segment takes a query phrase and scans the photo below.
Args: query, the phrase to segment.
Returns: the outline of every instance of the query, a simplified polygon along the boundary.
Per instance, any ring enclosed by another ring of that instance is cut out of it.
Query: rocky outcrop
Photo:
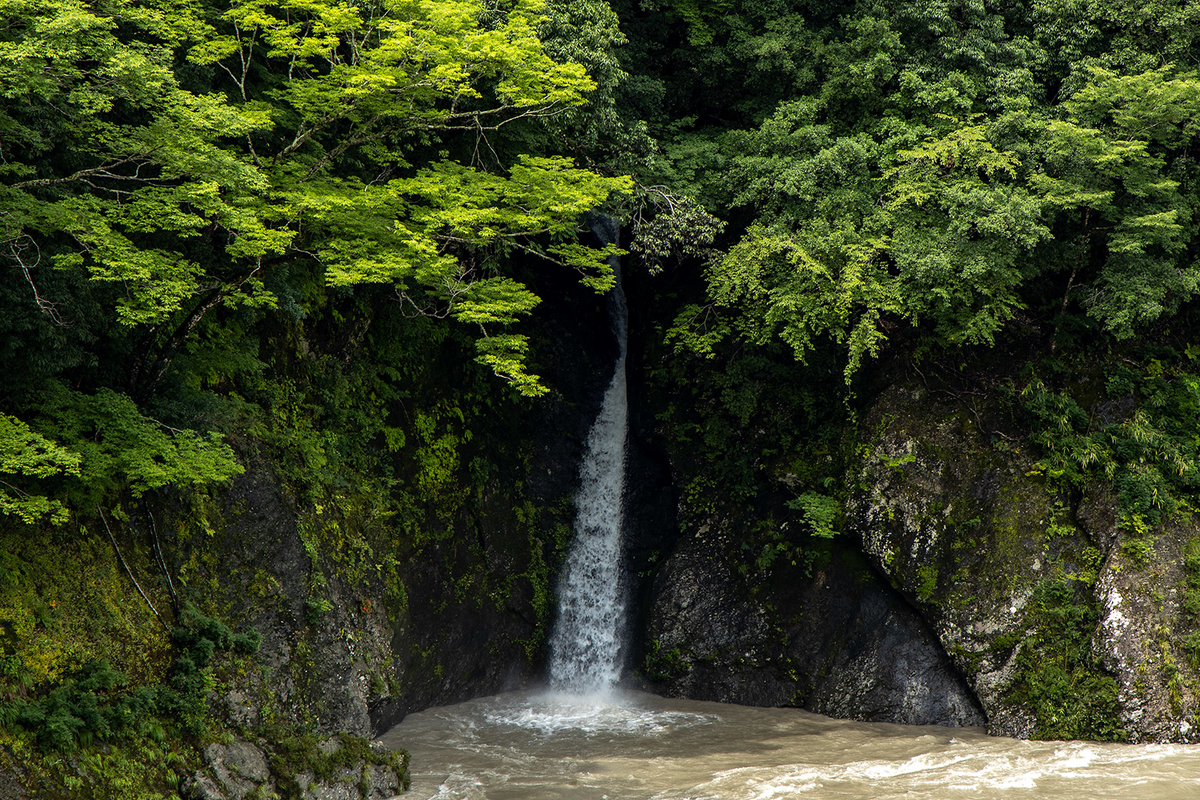
[[[0,800],[24,800],[28,797],[17,774],[10,773],[0,767]]]
[[[236,740],[228,746],[214,743],[205,748],[204,756],[209,772],[201,772],[194,776],[188,788],[188,793],[196,800],[240,800],[253,792],[269,794],[274,792],[276,788],[264,753],[259,747],[245,740]]]
[[[838,551],[840,556],[818,571],[798,604],[801,615],[788,631],[791,644],[789,652],[801,675],[812,676],[803,708],[838,718],[902,723],[977,726],[985,722],[977,700],[922,618],[849,551]]]
[[[1197,646],[1193,611],[1186,610],[1192,577],[1187,570],[1189,545],[1193,549],[1200,531],[1185,525],[1169,525],[1156,537],[1149,552],[1140,557],[1118,547],[1111,550],[1102,567],[1095,590],[1099,604],[1099,624],[1092,643],[1105,668],[1118,683],[1122,727],[1132,741],[1145,742],[1200,742],[1197,718],[1200,713],[1200,672],[1197,668]]]
[[[797,683],[786,674],[780,640],[773,634],[770,611],[750,598],[742,596],[725,554],[723,537],[708,528],[683,541],[656,577],[651,608],[647,615],[645,672],[655,690],[668,696],[766,706],[785,705],[796,695]]]
[[[1023,611],[1049,567],[1041,536],[1051,516],[1052,497],[1025,477],[1032,460],[1019,452],[993,452],[985,448],[968,420],[952,413],[930,414],[930,399],[921,390],[893,388],[886,393],[875,408],[880,430],[855,476],[847,515],[867,557],[921,613],[970,682],[985,711],[991,733],[1027,737],[1034,733],[1034,718],[1003,699],[1015,676],[1014,646],[1026,631]],[[1076,531],[1067,542],[1077,548],[1087,545]]]
[[[1192,743],[1200,735],[1200,527],[1185,516],[1136,534],[1121,529],[1116,498],[1098,480],[1080,493],[1047,476],[1027,432],[1013,427],[1012,409],[972,405],[950,390],[934,394],[923,385],[899,379],[883,389],[860,417],[843,488],[845,534],[828,546],[787,533],[788,514],[773,512],[784,501],[764,492],[757,505],[685,530],[648,591],[642,667],[650,687],[670,695],[760,705],[793,705],[837,717],[894,722],[984,725],[993,735]],[[1129,397],[1099,401],[1089,412],[1098,425],[1109,425],[1132,414]],[[765,571],[752,565],[765,526],[779,529],[766,540],[791,549]]]
[[[1021,737],[1126,739],[1136,741],[1193,741],[1197,685],[1196,658],[1182,633],[1196,628],[1182,610],[1189,580],[1182,555],[1198,531],[1180,523],[1131,542],[1117,533],[1113,499],[1097,488],[1078,500],[1048,485],[1019,439],[980,430],[980,418],[951,402],[939,402],[922,387],[897,385],[882,393],[863,426],[875,432],[853,477],[847,511],[851,528],[874,567],[921,613],[982,704],[990,733]]]
[[[307,800],[387,800],[407,789],[407,758],[382,747],[343,735],[323,741],[291,740],[281,747],[239,739],[227,745],[218,743],[208,744],[203,753],[206,766],[185,781],[181,789],[183,796],[191,800],[241,800],[282,795]]]
[[[734,570],[725,533],[709,528],[683,541],[659,574],[648,619],[646,673],[653,687],[669,695],[765,706],[791,705],[836,717],[917,724],[980,725],[984,719],[970,691],[920,617],[849,549],[835,546],[819,566],[782,569],[769,591],[753,597]]]

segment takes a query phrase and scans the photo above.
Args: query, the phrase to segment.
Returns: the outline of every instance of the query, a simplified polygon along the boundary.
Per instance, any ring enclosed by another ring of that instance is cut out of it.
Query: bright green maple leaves
[[[9,25],[2,41],[0,130],[10,131],[0,189],[6,242],[36,241],[59,268],[81,270],[124,289],[117,312],[123,323],[157,328],[214,305],[273,304],[263,280],[276,264],[318,258],[330,284],[391,283],[415,308],[476,325],[485,341],[534,307],[537,297],[496,270],[504,255],[520,249],[579,271],[584,282],[602,292],[611,286],[610,248],[594,249],[577,242],[579,217],[631,183],[578,169],[565,159],[524,155],[503,163],[488,140],[509,124],[581,105],[595,85],[579,64],[554,62],[538,40],[539,2],[519,0],[503,11],[479,0],[385,0],[355,4],[333,0],[235,0],[213,17],[186,3],[105,2],[92,7],[64,2],[8,2],[0,10]],[[544,391],[534,376],[524,373],[521,337],[508,337],[481,347],[480,358],[526,394]],[[410,165],[413,149],[468,129],[476,135],[477,155],[469,166],[447,158]],[[212,76],[209,89],[196,83],[196,69]],[[59,127],[46,134],[43,117]]]
[[[15,515],[30,524],[46,517],[57,525],[67,520],[67,511],[61,502],[15,485],[23,478],[44,479],[63,474],[79,476],[81,458],[78,454],[65,449],[33,431],[26,424],[15,418],[0,413],[0,514]]]
[[[36,432],[20,420],[0,413],[0,515],[14,516],[29,524],[45,519],[60,525],[68,520],[67,504],[49,495],[71,495],[76,502],[85,499],[95,502],[103,492],[126,488],[135,496],[166,486],[202,486],[226,481],[243,471],[230,447],[214,435],[174,429],[143,415],[129,397],[107,389],[88,396],[50,382],[41,400],[41,410],[55,431],[56,442]],[[56,493],[47,489],[47,479],[59,480]]]
[[[505,271],[514,254],[575,270],[585,284],[603,293],[614,283],[608,260],[617,248],[587,246],[578,239],[582,215],[631,188],[631,179],[600,176],[551,153],[523,154],[506,141],[509,128],[583,105],[596,85],[580,64],[550,58],[537,34],[544,19],[539,0],[499,3],[472,0],[231,0],[212,6],[180,0],[0,0],[0,250],[43,311],[55,316],[54,301],[38,294],[39,269],[72,270],[116,289],[115,317],[147,347],[177,348],[202,316],[218,306],[273,306],[272,273],[297,262],[318,263],[328,285],[387,284],[410,310],[471,325],[479,335],[477,359],[526,396],[547,391],[525,368],[528,341],[508,328],[541,300]],[[53,442],[17,418],[0,415],[0,513],[27,521],[65,521],[64,492],[147,491],[166,485],[198,485],[226,480],[240,470],[231,449],[214,437],[167,427],[144,416],[128,395],[106,389],[84,396],[51,382],[35,428],[57,431]],[[163,371],[144,353],[127,391],[146,397]]]
[[[428,286],[441,279],[453,284],[463,279],[468,267],[441,253],[445,247],[527,249],[580,270],[588,286],[606,292],[614,282],[607,260],[613,249],[583,247],[574,242],[578,218],[605,201],[612,192],[627,192],[633,187],[629,178],[606,178],[573,167],[567,159],[521,156],[506,176],[488,173],[446,161],[418,171],[414,177],[362,188],[350,195],[321,195],[310,206],[306,195],[295,195],[294,202],[311,219],[343,234],[322,252],[330,284],[393,282],[406,289],[414,281]],[[558,242],[539,249],[535,237],[550,237]],[[368,227],[375,236],[361,236]]]

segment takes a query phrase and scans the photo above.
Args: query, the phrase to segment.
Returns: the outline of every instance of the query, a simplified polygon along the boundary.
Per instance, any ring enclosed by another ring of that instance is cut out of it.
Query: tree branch
[[[8,240],[10,254],[18,264],[33,292],[35,303],[41,312],[47,316],[57,325],[67,327],[58,312],[55,304],[41,296],[31,271],[39,265],[41,260],[40,249],[34,239],[27,234],[22,233]],[[31,264],[27,264],[21,254],[28,248],[21,243],[26,239],[36,252],[36,260]]]
[[[152,539],[154,553],[158,564],[163,574],[171,600],[173,610],[178,618],[180,610],[179,600],[169,571],[165,561],[157,531],[156,524],[148,505],[143,502],[143,510],[147,520]]]
[[[163,626],[166,631],[170,632],[170,628],[159,614],[148,597],[138,583],[117,544],[107,520],[100,506],[97,506],[97,510],[120,562],[131,579],[135,587],[154,615]]]

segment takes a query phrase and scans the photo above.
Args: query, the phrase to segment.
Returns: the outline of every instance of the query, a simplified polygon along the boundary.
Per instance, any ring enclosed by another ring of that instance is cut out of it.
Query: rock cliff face
[[[580,453],[618,351],[615,344],[594,332],[608,330],[604,300],[577,290],[576,295],[539,319],[537,368],[553,391],[519,414],[499,409],[495,417],[473,420],[480,436],[456,435],[451,467],[433,478],[405,476],[420,492],[417,507],[402,519],[380,512],[371,493],[353,486],[302,497],[252,442],[245,448],[246,471],[199,510],[180,501],[160,511],[169,566],[206,613],[263,638],[254,664],[219,670],[210,705],[234,740],[204,747],[200,766],[183,782],[183,793],[199,800],[234,800],[273,793],[309,800],[370,800],[394,795],[406,781],[405,763],[362,744],[416,710],[510,689],[539,678],[544,642],[553,615],[555,571],[570,532]],[[408,461],[437,456],[436,443]],[[469,458],[471,484],[462,479]]]
[[[982,725],[1000,735],[1194,741],[1199,682],[1190,634],[1200,574],[1200,535],[1184,521],[1163,527],[1145,548],[1124,547],[1116,528],[1115,501],[1097,488],[1074,498],[1048,486],[1020,438],[980,427],[988,422],[951,399],[939,399],[917,384],[898,382],[881,393],[862,417],[845,481],[844,534],[793,563],[778,562],[767,580],[747,577],[739,520],[719,516],[677,531],[669,460],[653,439],[653,410],[647,407],[634,377],[629,492],[629,570],[635,579],[634,649],[647,688],[675,696],[762,705],[789,705],[844,718],[921,724]],[[299,508],[265,467],[250,469],[222,498],[223,528],[203,546],[177,541],[183,573],[222,587],[224,615],[264,634],[260,672],[224,678],[217,707],[248,736],[212,753],[190,784],[196,798],[240,797],[255,786],[294,780],[306,797],[373,796],[404,777],[368,760],[331,772],[285,770],[250,732],[275,719],[305,720],[323,737],[315,745],[335,753],[339,730],[370,737],[419,708],[497,691],[537,676],[540,634],[549,620],[553,569],[538,559],[553,551],[547,522],[565,543],[575,463],[604,381],[604,353],[590,369],[564,369],[558,380],[578,394],[546,404],[527,476],[532,495],[558,511],[529,523],[498,494],[453,523],[473,536],[426,540],[419,551],[392,550],[393,572],[357,565],[331,544],[353,547],[356,534],[381,553],[370,523],[346,506],[330,517]]]
[[[654,576],[645,625],[643,671],[650,687],[670,695],[762,705],[793,705],[838,717],[896,722],[986,726],[992,734],[1020,737],[1117,739],[1133,741],[1195,741],[1200,683],[1196,620],[1200,607],[1200,527],[1180,519],[1132,542],[1117,531],[1116,500],[1097,485],[1082,493],[1067,493],[1047,482],[1026,439],[949,395],[934,396],[920,383],[897,381],[874,399],[856,429],[844,485],[844,534],[808,563],[774,565],[769,582],[746,578],[747,553],[737,548],[754,519],[720,519],[683,531],[677,546]],[[1129,413],[1105,406],[1093,413]]]
[[[652,687],[669,695],[764,706],[790,705],[841,718],[921,724],[981,725],[984,721],[976,700],[920,616],[896,593],[881,582],[852,550],[837,546],[811,571],[793,567],[778,575],[770,591],[751,596],[731,565],[725,532],[706,529],[684,540],[657,577],[647,630],[647,671]]]
[[[1194,628],[1186,608],[1189,584],[1195,581],[1195,567],[1187,568],[1199,532],[1194,526],[1170,525],[1157,538],[1150,553],[1144,559],[1132,558],[1118,547],[1110,547],[1094,591],[1099,605],[1100,624],[1091,642],[1104,667],[1118,683],[1121,725],[1131,741],[1158,742],[1165,741],[1200,742],[1197,717],[1200,712],[1200,675],[1195,654],[1194,633],[1184,633]]]
[[[197,800],[243,800],[247,798],[285,796],[311,800],[387,800],[407,789],[407,758],[397,759],[379,745],[364,746],[344,736],[327,739],[311,745],[303,763],[293,766],[277,755],[268,759],[268,751],[247,740],[236,739],[228,745],[213,743],[205,747],[203,756],[207,768],[183,782],[181,790],[184,795]]]
[[[922,614],[982,705],[990,732],[1000,735],[1128,739],[1134,741],[1192,741],[1198,672],[1178,633],[1195,627],[1182,613],[1188,582],[1183,552],[1198,530],[1180,522],[1155,531],[1150,549],[1125,547],[1116,529],[1115,501],[1097,488],[1076,499],[1047,485],[1024,447],[997,432],[980,431],[980,419],[952,402],[940,402],[919,385],[892,386],[880,397],[865,424],[874,434],[852,480],[848,510],[852,530],[872,564]]]
[[[189,580],[214,588],[208,600],[242,629],[261,632],[263,640],[255,669],[223,675],[212,708],[243,736],[227,747],[214,745],[204,750],[205,767],[188,783],[194,798],[239,800],[260,785],[267,793],[289,782],[311,800],[388,797],[395,794],[405,777],[370,751],[340,757],[338,734],[371,738],[412,710],[498,691],[534,674],[538,617],[531,589],[515,580],[494,598],[481,597],[478,584],[503,586],[504,572],[527,577],[533,556],[527,532],[499,513],[493,525],[479,529],[480,545],[456,550],[450,541],[421,549],[421,558],[395,565],[393,573],[349,562],[325,546],[331,536],[354,538],[355,532],[337,526],[354,522],[316,518],[295,508],[269,473],[257,468],[238,478],[223,498],[224,528],[210,540],[179,542],[185,564],[194,564]],[[277,743],[259,734],[266,728],[294,726],[315,732],[314,746],[331,766],[314,770],[307,758],[280,758]],[[475,586],[455,603],[453,579],[464,576]],[[372,553],[394,559],[406,549],[386,551],[376,543]]]
[[[300,781],[303,798],[390,797],[404,779],[380,759],[374,764],[368,751],[338,762],[338,733],[372,738],[411,710],[497,691],[530,676],[536,668],[529,656],[537,622],[531,591],[515,582],[511,592],[491,603],[474,596],[463,599],[470,613],[452,604],[453,574],[496,580],[479,561],[491,557],[491,569],[527,574],[530,543],[524,530],[494,526],[480,531],[484,546],[459,553],[440,547],[423,549],[423,559],[399,566],[391,576],[369,567],[360,571],[317,544],[312,528],[324,523],[323,536],[353,534],[295,509],[269,473],[258,468],[236,479],[223,499],[225,527],[211,540],[179,543],[185,562],[198,565],[191,582],[203,581],[217,591],[208,599],[243,629],[259,631],[263,638],[256,669],[240,674],[225,674],[213,708],[246,736],[229,747],[208,747],[204,752],[207,767],[190,782],[195,798],[241,798],[261,783],[267,792],[284,780]],[[272,746],[254,733],[271,724],[298,724],[324,738],[314,745],[338,766],[322,772],[270,758]],[[404,587],[407,597],[396,597],[396,587]]]

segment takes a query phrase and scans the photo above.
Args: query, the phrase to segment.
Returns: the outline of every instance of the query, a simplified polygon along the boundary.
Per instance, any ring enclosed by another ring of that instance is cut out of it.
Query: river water
[[[1123,800],[1189,800],[1200,797],[1200,746],[1103,744],[1086,742],[1032,742],[986,736],[981,730],[839,721],[793,709],[769,709],[660,698],[637,692],[593,698],[524,692],[506,694],[413,714],[381,738],[386,745],[412,753],[412,789],[406,798],[460,798],[496,800],[775,800],[779,798],[855,798],[859,800],[946,798],[1014,800],[1028,798],[1119,798]]]

